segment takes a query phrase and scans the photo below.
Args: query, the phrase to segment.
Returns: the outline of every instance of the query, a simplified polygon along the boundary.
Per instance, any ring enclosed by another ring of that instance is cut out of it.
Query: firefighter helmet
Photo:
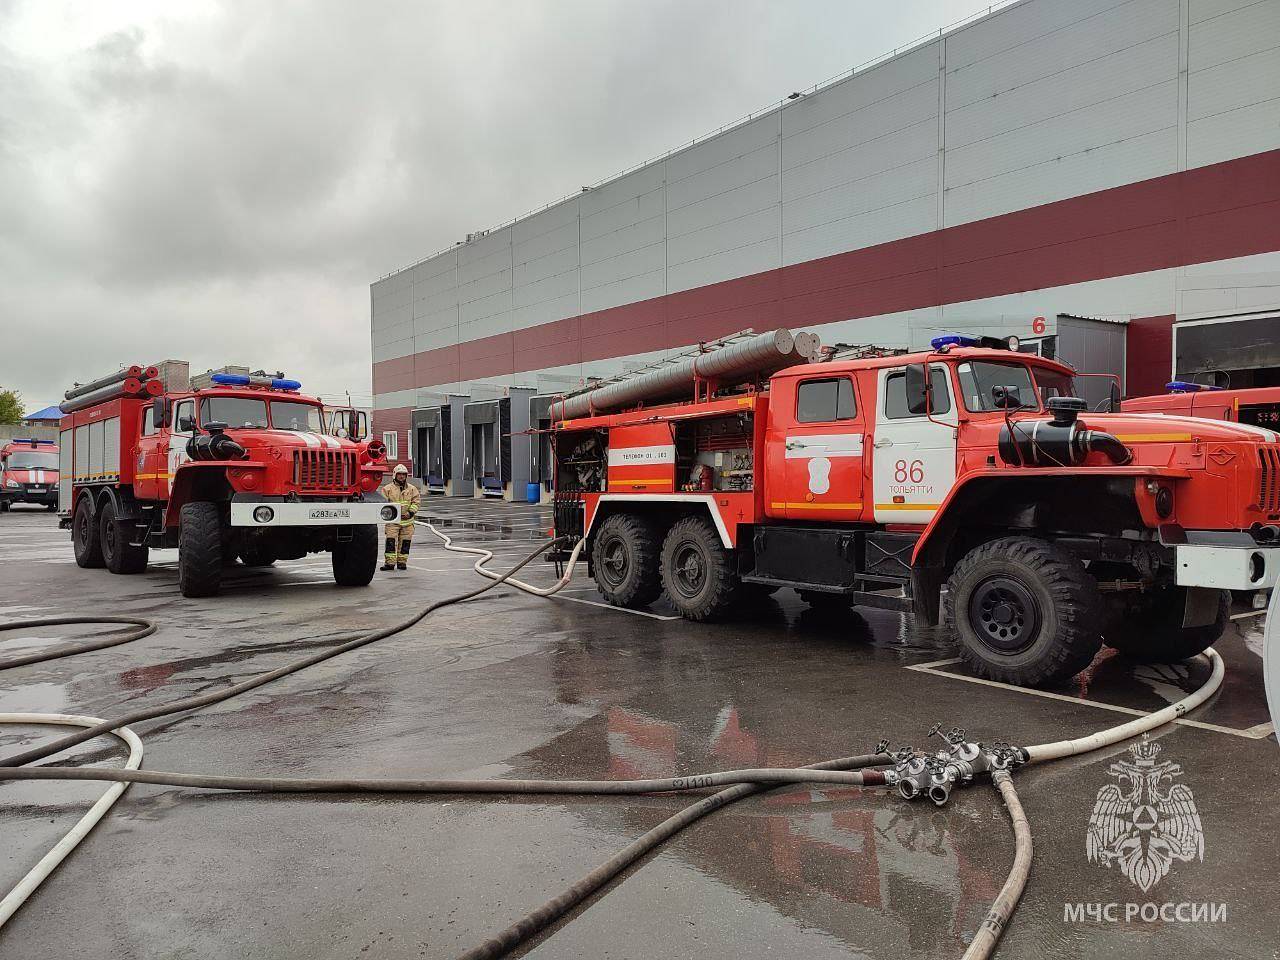
[[[393,475],[408,474],[408,470],[404,463],[398,463],[393,470]]]

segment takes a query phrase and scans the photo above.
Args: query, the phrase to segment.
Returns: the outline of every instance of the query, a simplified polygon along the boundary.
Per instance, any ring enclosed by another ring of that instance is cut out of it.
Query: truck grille
[[[355,452],[307,449],[294,451],[294,483],[297,488],[305,490],[348,490],[354,483],[356,473]]]
[[[1280,447],[1269,445],[1261,445],[1258,449],[1260,466],[1259,504],[1262,511],[1269,514],[1280,513]]]

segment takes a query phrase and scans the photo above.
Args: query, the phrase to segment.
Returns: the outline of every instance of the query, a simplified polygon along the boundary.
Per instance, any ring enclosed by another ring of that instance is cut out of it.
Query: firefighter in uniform
[[[408,481],[408,468],[403,464],[397,464],[393,471],[393,479],[381,489],[381,493],[389,502],[401,505],[402,522],[393,522],[385,525],[385,561],[380,570],[389,571],[394,569],[406,570],[414,526],[414,519],[420,502],[420,492],[417,487]]]

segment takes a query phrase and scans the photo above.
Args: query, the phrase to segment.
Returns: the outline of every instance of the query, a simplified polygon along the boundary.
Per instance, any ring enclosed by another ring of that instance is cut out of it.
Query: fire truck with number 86
[[[1158,662],[1186,659],[1211,645],[1226,628],[1231,590],[1268,590],[1280,574],[1280,433],[1254,425],[1146,413],[1090,412],[1076,389],[1077,372],[1065,363],[1009,350],[1004,343],[951,335],[936,339],[928,352],[840,359],[809,334],[780,331],[736,339],[653,370],[556,400],[552,408],[556,466],[555,528],[571,542],[585,537],[589,571],[609,603],[641,607],[664,595],[677,612],[695,621],[719,618],[755,595],[792,587],[809,604],[841,609],[858,604],[912,613],[924,624],[952,621],[965,659],[978,675],[1019,685],[1063,683],[1088,665],[1104,643],[1136,659]]]

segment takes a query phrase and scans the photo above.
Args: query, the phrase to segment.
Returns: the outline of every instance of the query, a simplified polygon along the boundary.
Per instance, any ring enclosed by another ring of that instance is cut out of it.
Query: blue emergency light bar
[[[210,378],[213,383],[225,386],[269,386],[273,389],[295,391],[301,388],[300,382],[292,379],[268,378],[226,373],[213,373]]]
[[[40,444],[51,445],[56,445],[55,442],[56,441],[32,438],[12,438],[11,443],[27,444],[33,446]]]
[[[1172,393],[1190,393],[1204,391],[1214,391],[1224,389],[1217,386],[1201,384],[1187,381],[1173,381],[1166,384],[1166,389]]]
[[[934,338],[930,342],[932,349],[940,351],[943,347],[950,346],[973,347],[980,345],[977,338],[954,334],[950,334]]]

